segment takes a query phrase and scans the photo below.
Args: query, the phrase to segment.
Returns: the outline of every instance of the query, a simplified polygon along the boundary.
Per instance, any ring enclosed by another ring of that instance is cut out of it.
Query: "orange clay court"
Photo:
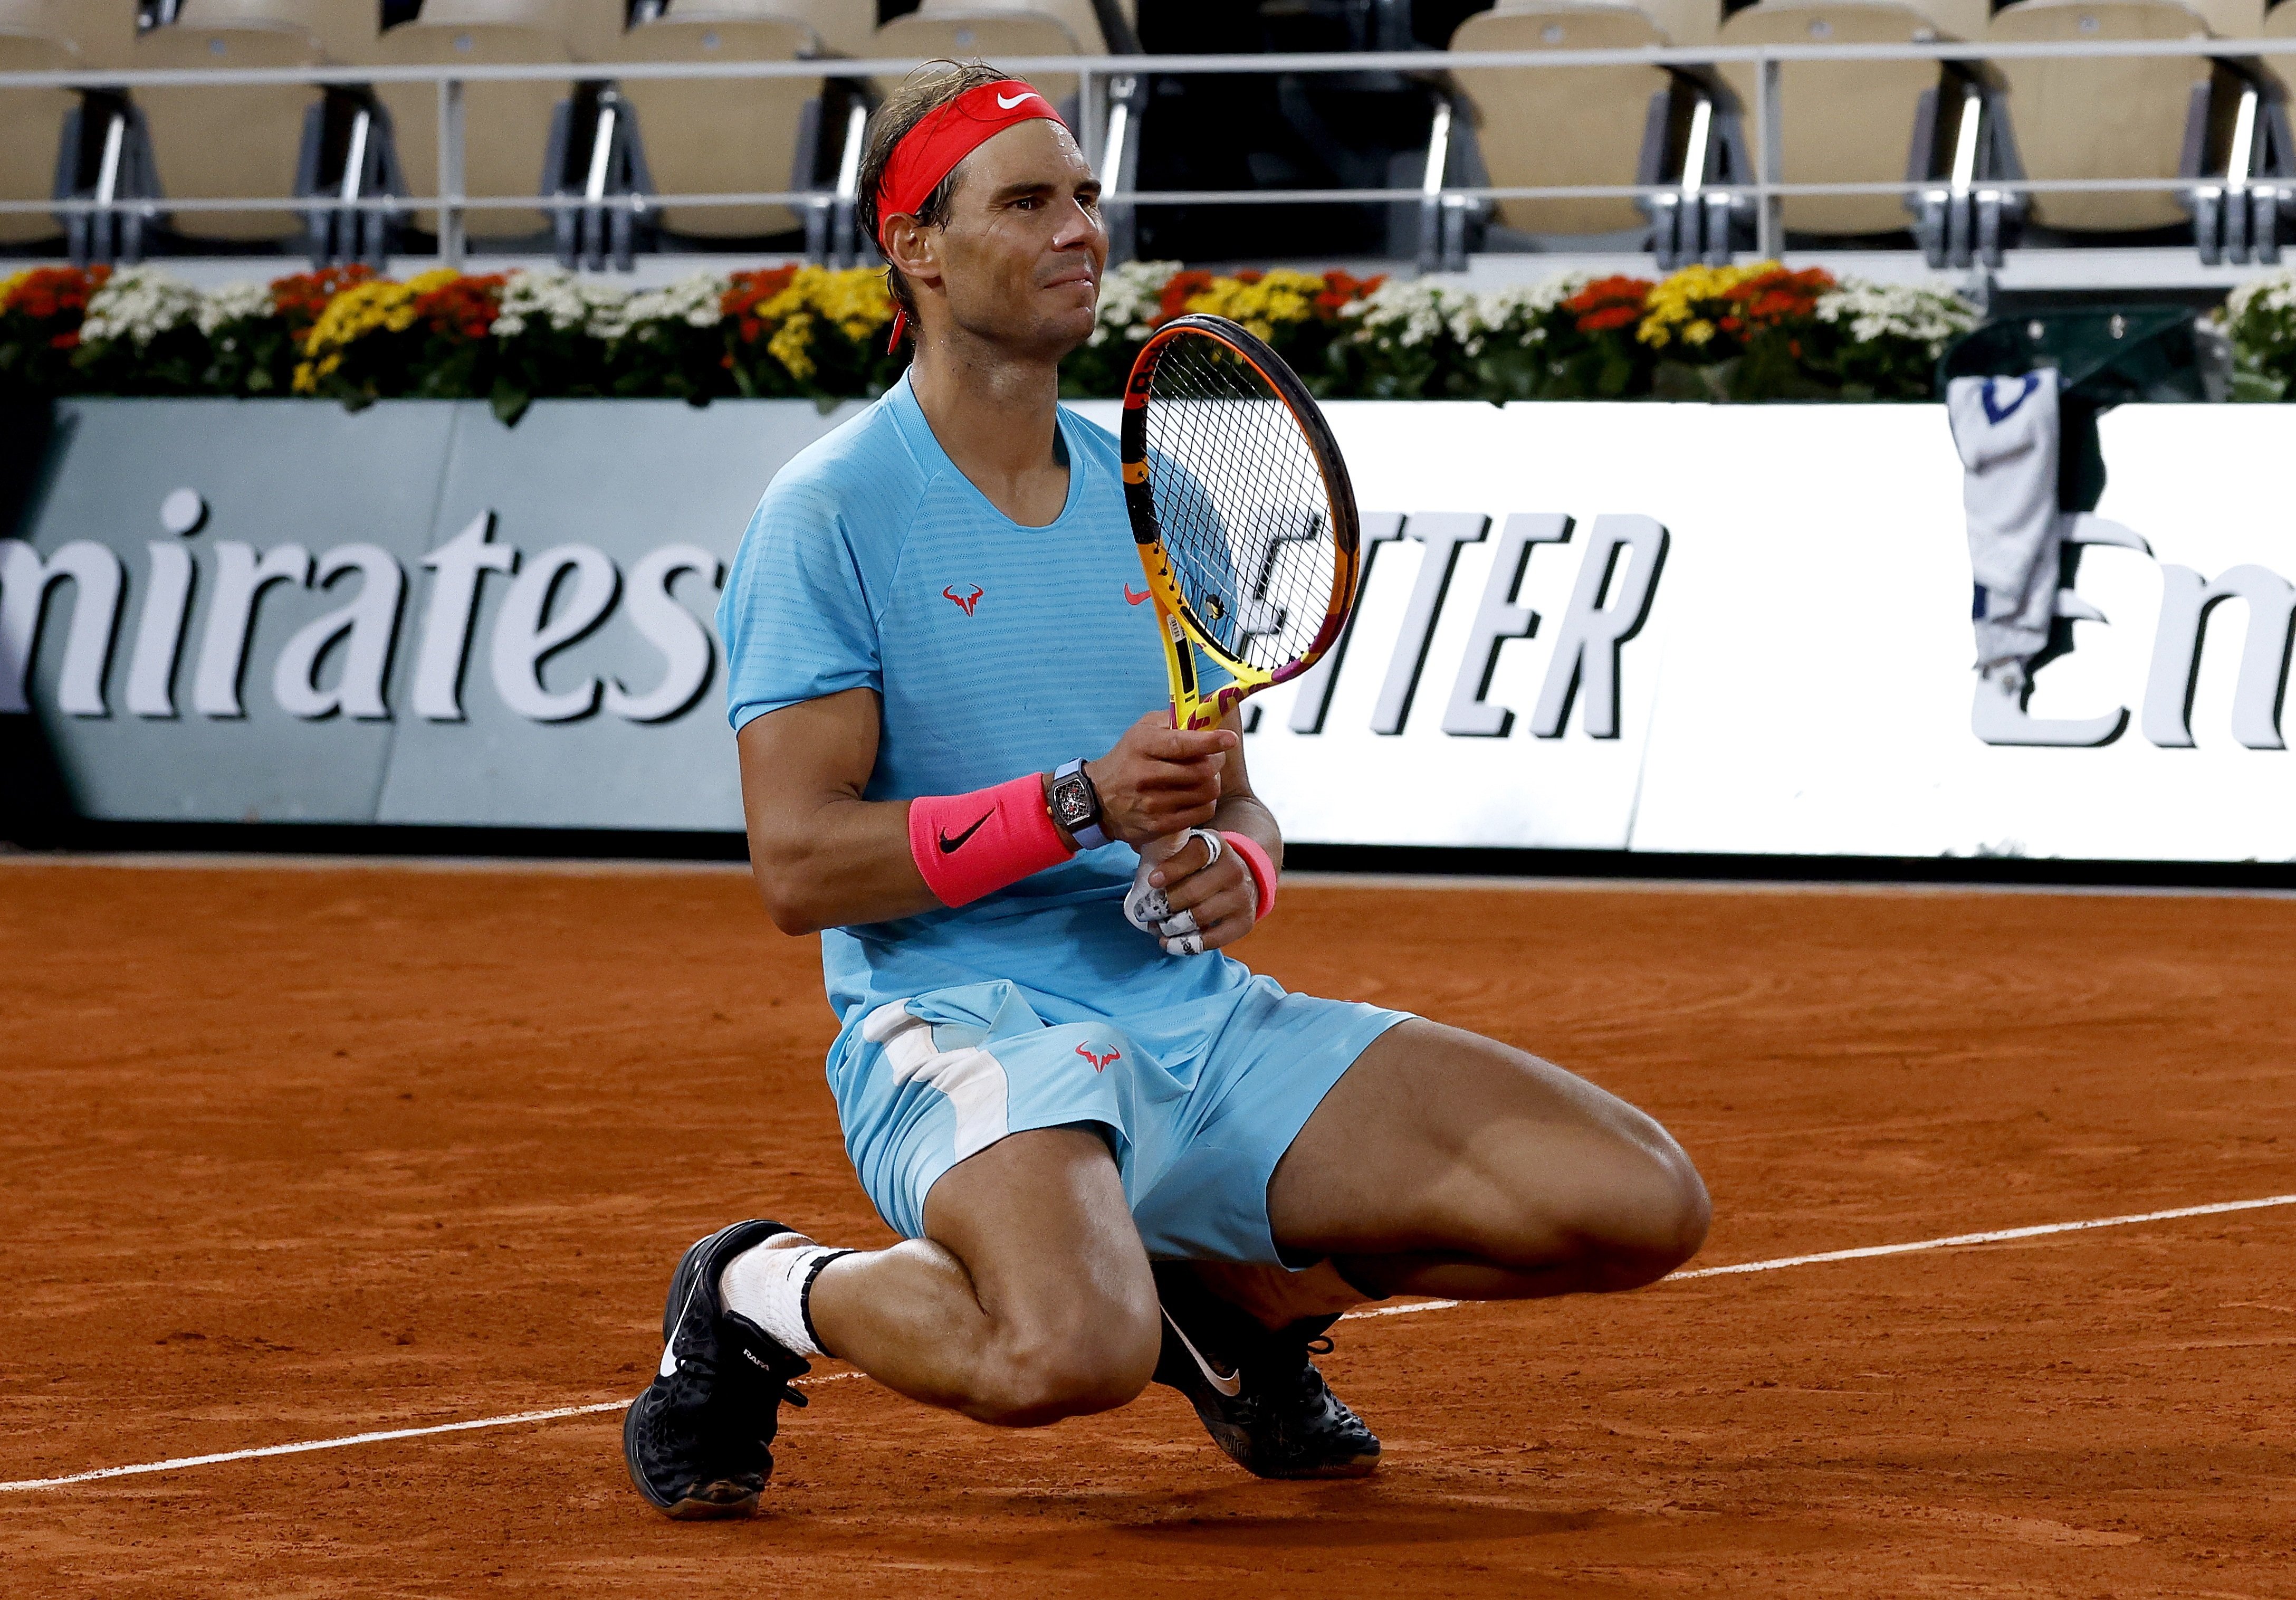
[[[746,1523],[668,1524],[628,1489],[618,1415],[657,1358],[664,1268],[695,1235],[748,1210],[860,1243],[884,1238],[845,1161],[821,1067],[832,1030],[813,943],[775,934],[738,869],[71,863],[0,862],[0,1591],[12,1596],[1284,1595],[2296,1596],[2296,1203],[1669,1282],[1629,1296],[1420,1310],[1346,1321],[1326,1369],[1387,1442],[1375,1479],[1325,1484],[1255,1481],[1220,1456],[1173,1391],[1044,1432],[996,1432],[817,1366],[810,1409],[788,1415],[761,1516]],[[1240,955],[1292,986],[1406,1006],[1538,1051],[1645,1106],[1679,1136],[1711,1184],[1717,1224],[1693,1268],[2296,1195],[2296,900],[2173,895],[1406,886],[1300,880]],[[553,1418],[57,1484],[97,1470],[587,1406]]]

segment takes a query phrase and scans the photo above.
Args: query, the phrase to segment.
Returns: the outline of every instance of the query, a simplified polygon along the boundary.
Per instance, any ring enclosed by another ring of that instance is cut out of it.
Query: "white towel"
[[[1947,407],[1956,447],[1964,467],[1964,505],[1974,586],[1972,611],[1980,671],[1989,676],[2013,665],[2021,683],[2024,662],[2046,644],[2057,593],[2064,518],[2058,506],[2059,373],[2046,367],[2019,378],[1956,378],[1948,384]]]

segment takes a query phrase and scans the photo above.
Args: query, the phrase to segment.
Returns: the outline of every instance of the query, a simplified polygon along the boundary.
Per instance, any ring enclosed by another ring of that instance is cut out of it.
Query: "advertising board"
[[[1988,855],[2235,861],[2296,858],[2296,784],[2278,727],[2296,610],[2296,509],[2272,465],[2295,423],[2281,407],[2128,406],[2103,419],[2108,489],[2068,561],[2069,650],[2043,664],[2023,708],[1980,689],[1972,667],[1961,474],[1940,406],[1350,403],[1329,407],[1363,505],[1367,578],[1349,634],[1324,666],[1250,708],[1253,775],[1297,842],[1884,856]],[[62,404],[12,539],[0,539],[0,712],[37,716],[77,807],[93,817],[735,831],[741,813],[712,611],[726,561],[773,472],[856,408],[824,414],[807,403],[544,402],[507,429],[479,405],[85,401]]]

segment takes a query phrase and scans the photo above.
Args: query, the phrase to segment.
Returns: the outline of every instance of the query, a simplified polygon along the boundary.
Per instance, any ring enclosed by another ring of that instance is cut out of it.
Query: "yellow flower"
[[[816,368],[809,349],[814,316],[809,311],[799,310],[789,315],[768,340],[768,351],[800,382],[812,376]],[[776,297],[775,305],[783,297]]]
[[[380,280],[353,285],[331,299],[304,339],[304,354],[312,360],[342,350],[365,335],[381,330],[403,332],[414,325],[416,287]]]
[[[1234,277],[1216,277],[1205,288],[1185,301],[1185,311],[1227,316],[1264,340],[1273,336],[1276,325],[1302,323],[1314,318],[1316,299],[1327,287],[1322,277],[1290,269],[1274,269],[1252,283]]]
[[[1650,291],[1636,336],[1639,341],[1661,349],[1678,334],[1685,344],[1701,347],[1711,341],[1718,330],[1707,313],[1711,304],[1742,283],[1783,268],[1780,261],[1766,260],[1739,266],[1718,267],[1698,265],[1684,267],[1660,280]]]

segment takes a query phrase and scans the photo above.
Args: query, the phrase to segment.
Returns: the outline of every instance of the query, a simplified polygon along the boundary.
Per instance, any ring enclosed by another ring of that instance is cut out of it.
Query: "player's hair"
[[[883,102],[871,119],[857,181],[857,208],[862,235],[873,244],[877,241],[881,221],[878,199],[880,186],[895,147],[926,115],[971,90],[1007,78],[1009,75],[980,61],[962,62],[942,59],[923,64]],[[914,213],[926,226],[942,226],[947,221],[952,197],[964,165],[961,160]],[[909,337],[914,341],[920,319],[912,289],[898,268],[887,266],[889,291],[907,317]]]

